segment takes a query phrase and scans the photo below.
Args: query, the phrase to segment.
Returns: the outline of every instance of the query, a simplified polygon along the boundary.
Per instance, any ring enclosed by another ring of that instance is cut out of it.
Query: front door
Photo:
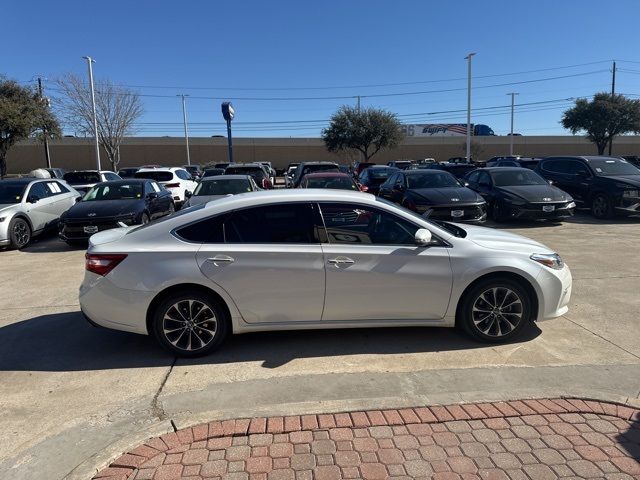
[[[221,221],[225,243],[204,243],[197,254],[197,261],[202,273],[224,289],[232,298],[247,323],[305,322],[321,320],[325,289],[325,275],[324,260],[320,244],[316,237],[315,220],[317,213],[313,205],[306,203],[290,203],[237,210]]]
[[[413,237],[420,226],[383,209],[346,203],[322,203],[321,209],[329,243],[322,244],[326,266],[326,296],[323,321],[374,320],[437,320],[443,318],[448,307],[452,284],[452,272],[447,248],[443,246],[417,247]]]

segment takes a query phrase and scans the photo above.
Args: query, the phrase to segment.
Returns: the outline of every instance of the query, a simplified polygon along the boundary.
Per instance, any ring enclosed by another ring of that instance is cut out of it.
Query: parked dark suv
[[[640,214],[640,170],[625,160],[620,158],[599,156],[575,156],[573,157],[547,157],[539,162],[536,171],[545,178],[552,181],[554,185],[570,194],[578,205],[590,208],[593,215],[597,218],[611,218],[616,214]]]

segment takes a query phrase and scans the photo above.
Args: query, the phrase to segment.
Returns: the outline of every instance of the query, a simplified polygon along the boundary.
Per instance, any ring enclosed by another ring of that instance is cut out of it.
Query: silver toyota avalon
[[[153,335],[160,344],[178,356],[203,355],[219,347],[227,335],[268,330],[399,326],[458,326],[480,341],[502,343],[514,337],[532,321],[554,318],[567,312],[572,282],[570,271],[558,254],[547,247],[528,238],[488,228],[428,221],[409,211],[368,194],[358,192],[299,189],[244,193],[196,206],[147,225],[110,230],[92,235],[86,258],[86,274],[79,291],[82,312],[91,323],[118,330]]]

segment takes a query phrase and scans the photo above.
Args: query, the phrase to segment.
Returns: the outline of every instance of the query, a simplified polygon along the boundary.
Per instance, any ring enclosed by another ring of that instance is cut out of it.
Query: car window
[[[543,170],[554,173],[560,173],[564,174],[569,173],[570,165],[570,161],[561,159],[556,159],[552,160],[548,160],[543,162],[542,167]]]
[[[44,182],[39,182],[32,185],[28,193],[28,196],[36,196],[40,199],[46,198],[50,196],[50,193]]]
[[[480,172],[479,178],[478,180],[478,184],[482,186],[490,187],[491,183],[490,175],[486,172]]]
[[[191,176],[187,171],[183,170],[176,170],[175,173],[180,179],[187,180],[191,180],[192,177]]]
[[[198,243],[224,243],[224,220],[228,218],[228,214],[223,214],[198,221],[176,230],[176,235],[185,240]]]
[[[224,178],[226,177],[222,175],[219,179],[207,180],[200,182],[193,193],[194,196],[205,196],[228,195],[233,195],[252,191],[252,187],[247,179]]]
[[[134,176],[135,178],[150,179],[160,182],[167,182],[172,181],[174,177],[172,172],[164,171],[144,171],[142,172],[136,172]]]
[[[48,191],[48,196],[53,196],[68,192],[68,190],[58,182],[46,182],[46,187]]]
[[[352,204],[321,203],[321,211],[328,238],[328,243],[362,245],[408,245],[415,246],[415,233],[420,227],[402,218],[382,210],[367,206]]]
[[[264,206],[244,209],[233,212],[230,219],[225,222],[225,239],[227,243],[278,243],[283,244],[318,243],[314,231],[314,212],[311,204],[288,204]]]
[[[100,175],[96,172],[84,172],[80,171],[78,172],[70,172],[66,173],[63,177],[66,182],[72,185],[94,184],[101,181]]]
[[[494,185],[498,187],[503,186],[515,186],[538,185],[548,185],[546,181],[536,173],[528,169],[521,169],[515,170],[507,169],[509,170],[501,171],[497,170],[492,172],[491,176],[493,180]]]
[[[150,184],[154,192],[155,191],[157,193],[161,191],[161,187],[155,182],[150,182]]]
[[[426,173],[408,175],[408,185],[410,189],[431,188],[436,188],[459,187],[460,185],[455,177],[451,174],[447,172],[442,172]]]
[[[480,172],[478,171],[474,172],[473,172],[468,175],[467,180],[470,183],[477,183],[480,175]]]
[[[110,172],[105,172],[104,175],[105,179],[108,181],[120,180],[121,178],[119,176],[115,174]]]
[[[589,159],[589,163],[590,165],[598,176],[632,175],[640,175],[640,170],[636,167],[625,160],[616,158],[605,158],[599,159]]]

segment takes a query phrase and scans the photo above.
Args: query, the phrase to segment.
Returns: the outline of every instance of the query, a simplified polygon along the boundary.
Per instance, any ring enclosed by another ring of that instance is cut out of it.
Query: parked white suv
[[[186,191],[193,193],[197,185],[191,174],[182,168],[175,167],[169,168],[142,168],[135,174],[135,178],[144,178],[154,180],[164,186],[164,188],[170,191],[173,199],[176,206],[180,206],[187,200]]]

